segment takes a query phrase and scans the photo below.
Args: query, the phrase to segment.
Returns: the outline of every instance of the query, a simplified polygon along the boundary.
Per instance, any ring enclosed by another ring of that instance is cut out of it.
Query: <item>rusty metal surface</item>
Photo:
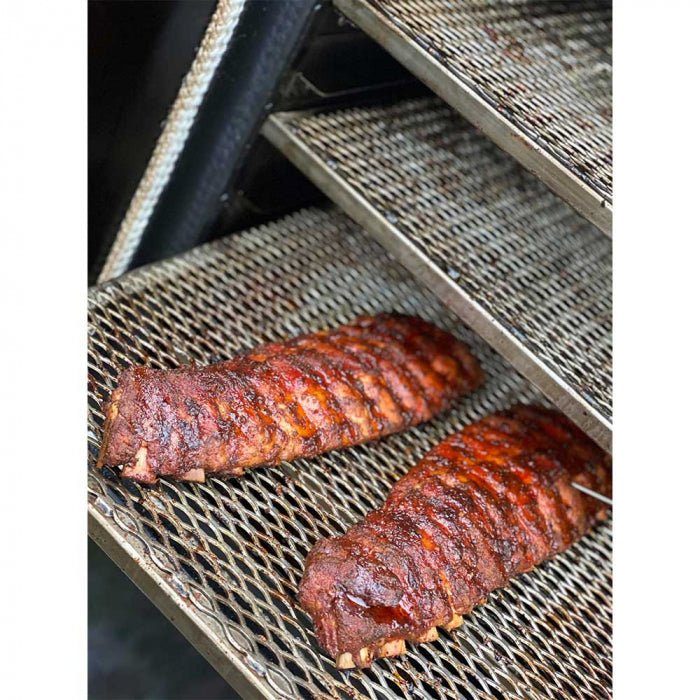
[[[309,112],[273,114],[262,132],[338,204],[348,212],[466,322],[543,391],[586,432],[609,451],[612,437],[612,246],[609,240],[438,98],[420,98],[383,106],[354,108],[319,114]]]
[[[524,0],[347,0],[333,0],[338,9],[383,46],[430,87],[597,226],[610,235],[612,223],[612,3],[583,0],[560,2]]]
[[[411,645],[405,658],[381,660],[365,671],[338,672],[316,644],[310,621],[294,600],[306,553],[318,538],[338,534],[382,502],[391,485],[439,440],[469,421],[518,401],[542,401],[542,397],[440,304],[353,223],[338,211],[306,210],[272,224],[198,248],[185,255],[132,272],[90,292],[88,352],[88,508],[91,535],[234,686],[245,697],[286,698],[605,698],[611,691],[611,525],[606,522],[565,554],[518,578],[468,617],[462,627],[431,644]],[[488,374],[485,386],[443,417],[388,439],[308,460],[250,471],[242,479],[212,479],[203,485],[162,481],[153,489],[122,481],[113,470],[94,468],[104,419],[101,408],[121,369],[134,364],[171,368],[184,362],[209,363],[255,345],[351,320],[355,315],[392,309],[419,314],[457,333],[471,344]]]

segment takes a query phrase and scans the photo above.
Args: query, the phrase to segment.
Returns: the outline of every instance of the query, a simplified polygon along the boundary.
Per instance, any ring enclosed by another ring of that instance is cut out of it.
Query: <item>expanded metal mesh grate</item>
[[[385,106],[355,108],[324,114],[290,113],[273,116],[263,131],[312,179],[390,249],[407,266],[578,423],[608,448],[612,415],[612,242],[441,101],[428,97]],[[349,187],[353,198],[343,198]]]
[[[147,572],[164,612],[177,623],[184,616],[196,622],[198,647],[211,658],[229,658],[217,666],[230,679],[233,665],[265,697],[306,698],[599,698],[611,695],[611,525],[606,522],[565,554],[518,578],[470,615],[463,626],[432,644],[412,645],[404,658],[378,661],[367,671],[339,672],[318,648],[309,619],[294,602],[304,559],[312,544],[322,537],[338,534],[382,502],[391,485],[435,443],[467,422],[514,402],[542,400],[537,393],[431,297],[417,287],[408,274],[351,221],[335,211],[307,210],[275,223],[201,247],[181,257],[138,270],[89,292],[89,512],[106,530],[112,554],[125,569],[128,562]],[[489,376],[485,386],[443,418],[378,442],[275,468],[252,470],[239,480],[210,479],[205,485],[163,482],[152,489],[121,481],[112,469],[94,469],[103,420],[101,408],[121,369],[136,363],[165,368],[186,362],[209,363],[261,343],[351,320],[359,314],[393,309],[420,314],[457,333],[471,344]]]
[[[549,185],[575,205],[596,224],[601,215],[601,200],[612,205],[612,3],[583,0],[561,2],[522,0],[334,0],[340,9],[377,39],[451,103],[517,157],[523,156],[525,164],[547,179]],[[575,191],[577,182],[591,189],[590,201],[578,199],[584,195]],[[464,90],[473,97],[462,99]],[[609,232],[609,218],[603,227]]]

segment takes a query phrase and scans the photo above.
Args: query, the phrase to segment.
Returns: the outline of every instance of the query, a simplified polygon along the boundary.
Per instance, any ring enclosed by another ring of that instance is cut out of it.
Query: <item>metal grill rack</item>
[[[583,0],[560,2],[524,0],[360,0],[334,0],[335,6],[355,24],[373,38],[434,91],[608,235],[612,226],[612,3]]]
[[[245,698],[603,698],[611,694],[611,526],[609,520],[564,554],[513,581],[467,618],[463,627],[431,644],[412,645],[404,658],[380,660],[367,671],[339,672],[317,646],[311,624],[294,600],[306,554],[316,539],[338,534],[382,502],[391,485],[439,440],[469,421],[518,401],[543,401],[542,397],[429,293],[417,286],[408,272],[339,211],[305,210],[281,221],[206,245],[182,256],[143,268],[89,291],[88,509],[90,534]],[[120,479],[112,469],[95,467],[103,421],[102,406],[122,369],[135,363],[165,368],[188,362],[207,364],[258,344],[348,321],[360,314],[392,309],[423,315],[469,341],[488,375],[485,386],[440,419],[377,442],[281,466],[250,471],[242,479],[211,479],[203,485],[162,481],[151,489]]]
[[[610,449],[612,413],[611,371],[612,367],[611,241],[437,98],[422,98],[383,106],[353,108],[329,113],[281,113],[270,117],[262,132],[323,190],[403,263],[408,269],[606,449]]]

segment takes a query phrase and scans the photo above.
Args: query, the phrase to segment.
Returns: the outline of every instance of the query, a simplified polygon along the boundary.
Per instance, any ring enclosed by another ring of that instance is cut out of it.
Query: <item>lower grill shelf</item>
[[[438,98],[424,98],[377,106],[351,108],[324,113],[294,112],[271,115],[262,132],[332,199],[398,258],[408,269],[605,449],[610,450],[612,435],[612,243]]]
[[[177,258],[143,268],[89,291],[88,509],[90,534],[244,697],[287,698],[559,698],[599,698],[611,695],[611,524],[604,523],[571,550],[516,580],[465,619],[464,626],[431,644],[410,645],[406,657],[381,660],[365,671],[338,672],[317,645],[310,621],[295,601],[306,552],[320,537],[336,535],[382,502],[391,485],[437,442],[466,423],[515,402],[544,401],[541,395],[417,284],[384,250],[341,213],[316,209],[300,212],[279,222],[218,241]],[[103,418],[101,408],[121,369],[136,363],[165,368],[189,362],[210,363],[260,343],[346,322],[360,314],[385,310],[421,314],[469,341],[487,373],[487,384],[440,419],[377,442],[273,468],[256,469],[237,480],[212,479],[203,485],[162,481],[154,489],[123,481],[109,468],[95,469]]]

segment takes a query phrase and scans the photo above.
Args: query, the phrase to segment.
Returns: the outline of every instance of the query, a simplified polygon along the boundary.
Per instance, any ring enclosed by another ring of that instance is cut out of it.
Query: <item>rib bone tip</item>
[[[181,480],[193,482],[198,483],[205,483],[205,473],[203,468],[193,468],[181,475]]]
[[[454,613],[450,621],[444,625],[444,629],[448,631],[452,631],[462,625],[464,621],[464,619],[460,614]]]
[[[422,635],[416,639],[417,642],[422,643],[427,642],[431,642],[437,640],[439,636],[438,631],[436,627],[433,627],[428,630]]]
[[[401,639],[398,639],[387,642],[380,647],[376,655],[381,658],[395,656],[403,654],[406,652],[405,640]]]
[[[338,655],[336,659],[336,667],[342,670],[354,668],[355,666],[352,656],[351,652],[345,652]]]

